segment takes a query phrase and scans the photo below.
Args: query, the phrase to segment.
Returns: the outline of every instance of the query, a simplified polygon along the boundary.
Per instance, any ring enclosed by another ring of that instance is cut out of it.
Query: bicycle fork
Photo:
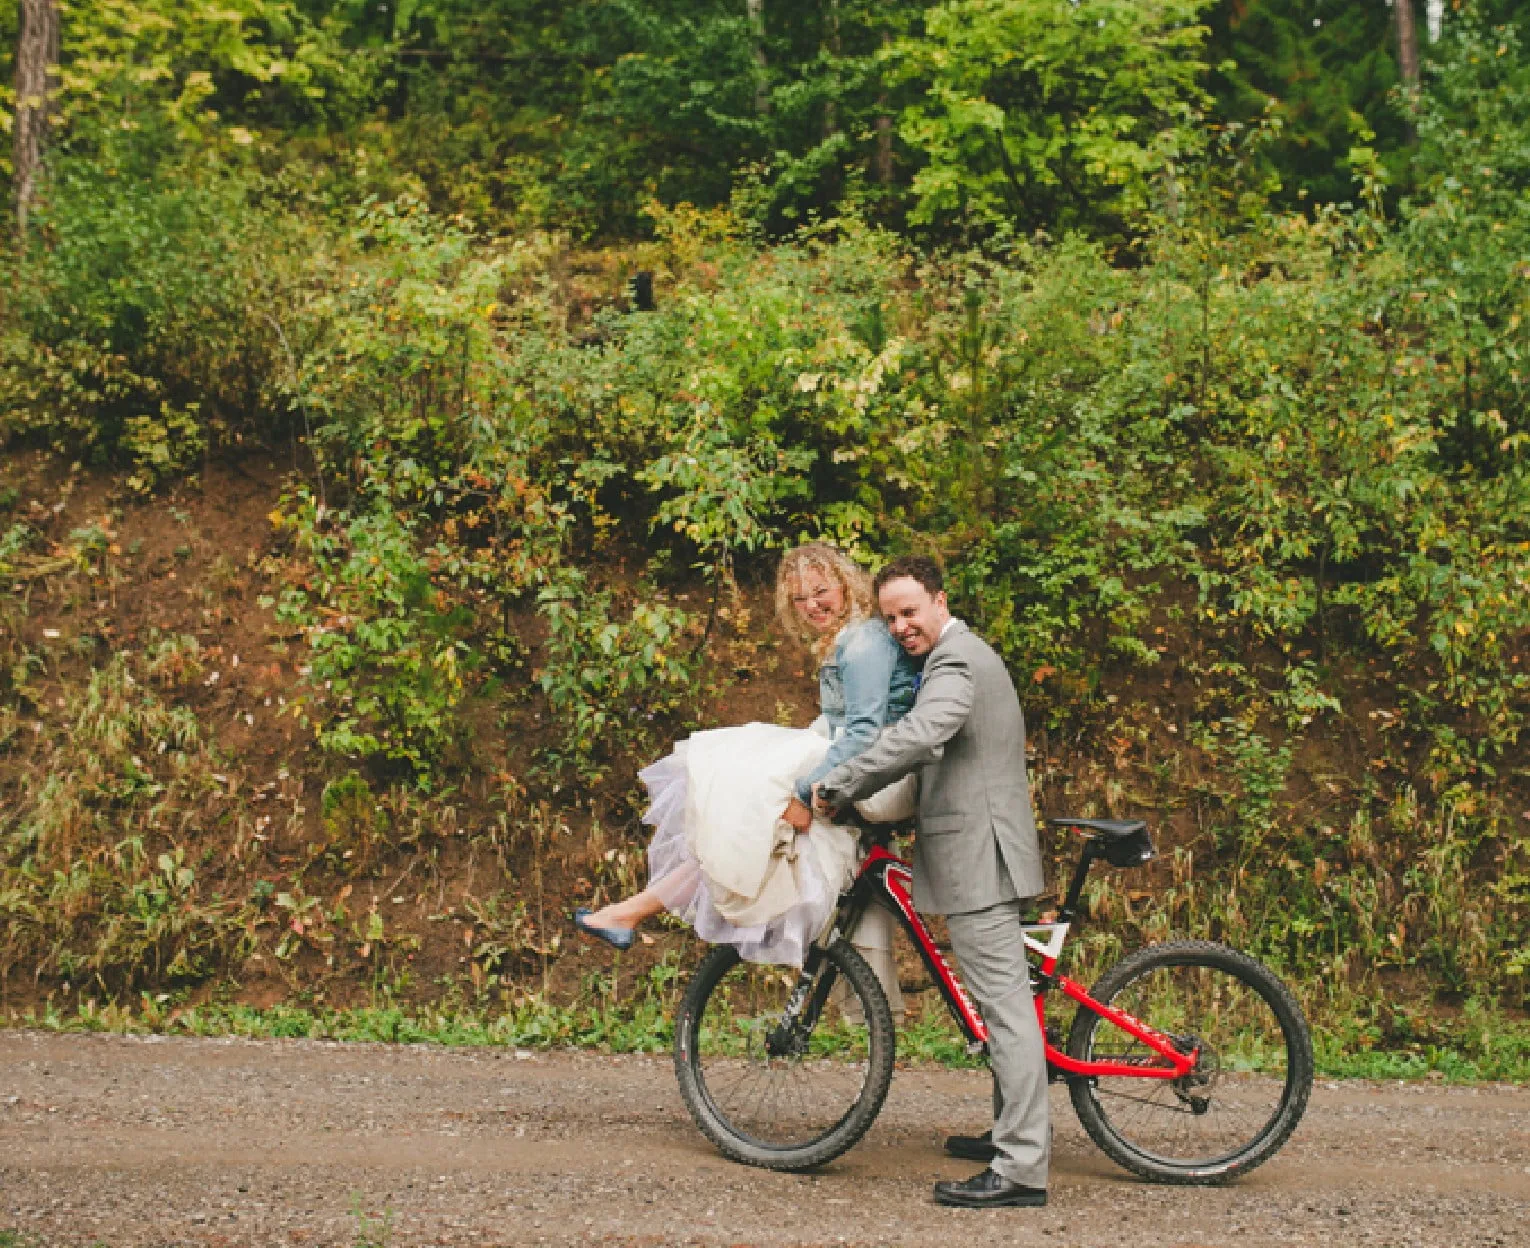
[[[766,1053],[773,1057],[797,1056],[801,1054],[827,1003],[834,979],[832,964],[824,975],[819,973],[827,960],[825,951],[816,943],[811,946],[778,1022],[766,1035],[765,1044]]]

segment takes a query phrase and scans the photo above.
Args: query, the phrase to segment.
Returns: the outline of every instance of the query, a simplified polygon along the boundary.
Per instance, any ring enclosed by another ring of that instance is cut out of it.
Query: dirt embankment
[[[71,851],[104,862],[126,837],[141,838],[146,863],[177,852],[196,877],[185,904],[230,929],[218,952],[199,951],[199,974],[162,975],[152,957],[132,959],[105,945],[106,922],[78,922],[71,959],[95,973],[72,976],[0,948],[0,1014],[115,1000],[137,1006],[143,992],[193,1004],[212,997],[266,1007],[283,1000],[328,1006],[369,1004],[382,986],[390,1000],[498,1007],[525,991],[550,987],[559,997],[576,997],[592,963],[570,936],[568,909],[639,886],[646,873],[634,759],[616,759],[602,784],[570,787],[536,773],[537,750],[549,737],[530,664],[502,680],[498,700],[474,696],[461,705],[462,739],[428,795],[383,766],[324,752],[295,711],[309,657],[300,635],[272,610],[288,554],[269,517],[292,478],[290,460],[274,453],[208,463],[198,475],[146,500],[127,493],[117,479],[31,452],[0,464],[0,531],[14,523],[30,535],[18,579],[0,586],[0,687],[0,820],[18,821],[53,770],[102,771],[80,794],[87,812],[109,807],[102,830]],[[784,718],[807,724],[815,713],[816,681],[799,654],[743,621],[767,609],[762,587],[746,585],[736,627],[717,626],[711,648],[715,677],[699,714],[708,723]],[[81,759],[67,752],[77,706],[93,674],[115,657],[159,701],[194,716],[205,784],[183,795],[167,753],[133,743],[123,759]],[[626,961],[624,987],[681,942],[662,932]],[[128,802],[114,764],[129,762],[164,793],[150,801]],[[145,680],[145,656],[169,642],[179,670]],[[544,625],[529,606],[517,622],[533,655]],[[328,785],[361,779],[345,800],[327,801]],[[240,957],[223,954],[244,930],[254,938]],[[700,589],[680,594],[693,608],[706,605]],[[622,585],[629,574],[615,566],[601,572]]]
[[[1277,1159],[1229,1188],[1155,1188],[1114,1169],[1081,1133],[1061,1088],[1053,1088],[1056,1147],[1050,1205],[1045,1210],[957,1211],[932,1205],[929,1184],[973,1169],[940,1153],[944,1133],[981,1127],[989,1102],[985,1073],[902,1069],[883,1114],[863,1144],[815,1176],[780,1175],[739,1167],[715,1155],[687,1118],[666,1059],[583,1054],[272,1042],[134,1039],[0,1032],[0,1228],[21,1245],[190,1248],[459,1245],[925,1245],[966,1240],[1057,1248],[1258,1248],[1263,1245],[1520,1248],[1530,1225],[1530,1088],[1319,1084],[1303,1126]]]
[[[205,1001],[340,1007],[378,1003],[496,1011],[536,994],[559,1004],[586,998],[597,976],[604,996],[629,1001],[660,962],[687,969],[700,949],[686,932],[657,926],[614,967],[608,950],[573,940],[567,911],[639,888],[647,876],[637,770],[688,725],[661,721],[647,742],[607,761],[604,779],[576,781],[548,770],[553,721],[536,679],[546,627],[531,603],[512,609],[520,656],[459,706],[463,732],[428,793],[386,768],[322,750],[295,711],[311,656],[298,629],[269,606],[303,561],[269,520],[296,468],[288,455],[250,450],[146,499],[129,495],[115,478],[33,452],[0,461],[0,532],[13,525],[26,541],[0,585],[0,823],[36,825],[50,856],[33,870],[21,845],[8,866],[23,890],[0,950],[0,1016],[116,1005],[158,1025]],[[1095,917],[1132,941],[1175,933],[1240,940],[1236,924],[1256,921],[1218,900],[1228,796],[1241,781],[1189,740],[1191,724],[1222,713],[1190,660],[1207,660],[1192,632],[1153,632],[1164,660],[1150,669],[1111,665],[1102,715],[1083,732],[1049,726],[1042,667],[1020,683],[1033,699],[1031,777],[1041,812],[1147,815],[1161,856],[1095,895]],[[812,665],[771,624],[765,561],[709,635],[707,677],[693,715],[703,725],[769,720],[807,724],[816,710]],[[1386,679],[1374,672],[1345,691],[1347,714],[1304,743],[1280,799],[1288,827],[1344,828],[1385,758],[1377,743],[1393,712],[1367,709]],[[1398,1006],[1381,1019],[1382,1044],[1443,1045],[1460,1007],[1426,966],[1395,966],[1384,956],[1375,979]],[[1367,885],[1392,868],[1356,860],[1335,840],[1308,872],[1297,857],[1260,861],[1317,882],[1346,870]],[[593,580],[630,594],[642,560],[616,543],[588,565]],[[79,730],[97,677],[117,664],[119,704],[89,739]],[[1439,913],[1464,913],[1486,876],[1441,872],[1459,891],[1440,895]],[[1053,887],[1066,879],[1075,850],[1063,832],[1043,831]],[[901,941],[908,991],[932,1002],[929,981]],[[1334,911],[1380,922],[1380,910],[1335,891]],[[701,586],[670,590],[699,620],[710,609]],[[1387,948],[1428,948],[1421,932],[1398,925]],[[163,724],[193,740],[184,765]],[[149,701],[163,725],[137,732]],[[1350,971],[1372,973],[1359,947]],[[1372,836],[1367,853],[1398,839]]]

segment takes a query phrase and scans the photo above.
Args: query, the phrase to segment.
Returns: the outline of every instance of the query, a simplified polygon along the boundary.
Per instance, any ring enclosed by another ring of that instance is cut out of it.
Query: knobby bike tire
[[[728,1158],[748,1165],[782,1171],[803,1171],[822,1166],[854,1146],[867,1132],[886,1099],[894,1066],[895,1034],[887,999],[873,970],[847,941],[838,937],[826,952],[822,975],[842,977],[858,1001],[865,1021],[865,1061],[844,1067],[846,1087],[864,1067],[858,1093],[850,1090],[844,1113],[823,1128],[808,1126],[802,1139],[763,1139],[720,1093],[721,1076],[714,1086],[708,1067],[717,1060],[703,1051],[712,1038],[702,1035],[708,1004],[732,971],[741,966],[738,951],[730,946],[717,946],[702,960],[679,1006],[675,1028],[674,1064],[682,1098],[699,1129]],[[792,1063],[799,1063],[798,1072],[811,1079],[814,1070],[835,1077],[837,1073],[821,1064],[836,1059],[769,1056],[760,1051],[747,1051],[742,1056],[722,1059],[731,1075],[756,1075],[765,1079],[793,1079]],[[829,1027],[834,1004],[823,1009],[817,1028]]]
[[[1200,1037],[1207,1027],[1190,1016],[1227,1014],[1225,1033],[1247,1056],[1241,1059],[1252,1071],[1262,1062],[1280,1068],[1274,1076],[1261,1079],[1222,1070],[1222,1057],[1207,1040],[1202,1061],[1187,1080],[1112,1079],[1070,1077],[1070,1095],[1080,1121],[1096,1144],[1116,1163],[1147,1179],[1168,1184],[1216,1184],[1244,1174],[1273,1156],[1292,1134],[1304,1113],[1314,1076],[1310,1033],[1301,1008],[1285,985],[1265,966],[1243,953],[1210,941],[1178,941],[1145,948],[1122,960],[1102,976],[1091,995],[1102,1004],[1113,1004],[1163,1031]],[[1137,1044],[1137,1057],[1153,1052],[1092,1011],[1080,1007],[1071,1026],[1067,1052],[1076,1059],[1091,1061]],[[1213,1130],[1222,1131],[1225,1139],[1197,1149],[1199,1123],[1225,1110]],[[1239,1031],[1239,1014],[1254,1021]],[[1181,983],[1187,988],[1173,999]]]

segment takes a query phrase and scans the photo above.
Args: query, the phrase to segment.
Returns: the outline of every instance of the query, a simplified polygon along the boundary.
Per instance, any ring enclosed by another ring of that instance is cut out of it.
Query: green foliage
[[[368,210],[353,237],[360,249],[341,282],[300,309],[290,339],[305,344],[288,395],[312,426],[322,461],[344,471],[364,505],[328,513],[311,493],[299,493],[279,520],[298,542],[280,612],[304,630],[311,654],[304,707],[329,749],[394,758],[422,772],[447,749],[449,714],[466,690],[459,671],[470,618],[491,629],[484,656],[501,669],[518,666],[523,645],[508,624],[509,612],[534,597],[550,628],[538,683],[564,730],[556,757],[590,772],[677,714],[695,691],[699,659],[688,615],[656,598],[616,620],[608,595],[588,592],[570,560],[572,542],[612,543],[618,521],[644,523],[672,552],[725,580],[737,558],[776,542],[812,486],[822,447],[872,432],[899,403],[895,341],[875,353],[857,336],[871,283],[853,278],[827,307],[813,304],[824,267],[811,246],[764,260],[720,245],[720,289],[669,300],[659,312],[603,320],[599,346],[584,345],[567,330],[537,269],[549,260],[545,241],[488,246],[413,205]],[[841,524],[866,516],[867,480],[889,461],[848,448],[822,471],[830,490],[846,495],[829,512]],[[694,250],[706,223],[681,214],[664,222],[668,247],[678,256]],[[862,234],[846,246],[879,267],[891,262],[881,244]]]
[[[1355,203],[1283,211],[1279,182],[1302,119],[1199,127],[1197,4],[963,4],[878,13],[845,0],[838,35],[801,5],[767,6],[763,35],[724,7],[439,3],[390,13],[334,5],[305,8],[396,69],[374,153],[312,195],[291,190],[307,165],[288,150],[202,160],[168,121],[105,138],[82,114],[57,157],[39,231],[9,260],[0,430],[127,465],[143,491],[240,439],[289,446],[305,473],[278,510],[277,607],[304,677],[294,702],[326,748],[437,787],[463,780],[465,724],[494,714],[517,731],[540,721],[525,785],[585,802],[620,759],[683,731],[708,680],[710,627],[689,594],[767,571],[767,551],[802,536],[830,536],[869,557],[916,548],[947,560],[955,606],[1000,647],[1049,742],[1117,756],[1089,800],[1175,812],[1174,887],[1150,908],[1100,890],[1090,904],[1140,935],[1217,931],[1318,984],[1417,974],[1451,994],[1523,1002],[1527,986],[1523,733],[1530,692],[1530,474],[1526,473],[1530,89],[1516,35],[1453,21],[1416,107],[1411,182],[1389,189],[1384,135],[1348,153]],[[123,983],[122,950],[190,983],[230,933],[226,911],[200,899],[205,873],[152,836],[148,811],[188,808],[208,771],[195,724],[120,679],[184,686],[205,660],[178,640],[101,679],[110,731],[74,709],[70,742],[43,733],[69,780],[16,797],[7,881],[14,946],[52,969]],[[19,750],[59,648],[20,639],[29,586],[61,573],[108,577],[112,539],[100,524],[57,538],[29,511],[0,525],[0,749]],[[594,254],[534,229],[499,237],[413,194],[365,198],[364,189],[449,180],[449,145],[420,173],[438,122],[506,173],[467,177],[461,194],[524,220],[645,221],[654,241]],[[287,880],[250,900],[259,922],[282,921],[283,962],[406,941],[374,910],[354,915]],[[358,874],[396,829],[359,774],[329,787],[308,864]],[[979,235],[975,251],[922,250],[867,219],[896,219],[895,194],[856,189],[898,115],[906,139],[893,149],[934,239]],[[483,913],[471,960],[483,985],[518,968],[531,916],[508,898]],[[697,143],[758,163],[739,213],[663,205],[665,196],[724,197],[727,169]],[[766,246],[760,234],[843,194],[858,206]],[[640,312],[615,293],[636,268],[653,273],[658,307]],[[495,104],[484,96],[551,48],[565,56]],[[584,128],[597,109],[621,121],[617,160]],[[479,36],[514,46],[472,90]],[[636,191],[661,166],[657,198]],[[1136,776],[1124,759],[1157,750]]]
[[[214,1004],[179,1007],[168,1018],[163,1007],[148,999],[141,1007],[86,1008],[74,1015],[52,1010],[24,1015],[16,1021],[52,1030],[136,1034],[154,1030],[187,1035],[430,1044],[477,1047],[552,1048],[580,1044],[613,1052],[666,1053],[673,1043],[674,965],[662,962],[625,1002],[613,1001],[604,984],[587,984],[572,1004],[534,997],[501,1011],[426,1009],[411,1014],[395,1006],[367,1006],[341,1010],[282,1005],[266,1008]],[[1442,1078],[1452,1083],[1524,1083],[1530,1076],[1530,1030],[1481,1002],[1471,1002],[1455,1024],[1379,1003],[1313,1028],[1317,1069],[1326,1076],[1378,1079]],[[962,1069],[977,1064],[945,1010],[928,1011],[899,1030],[898,1049],[909,1061]]]
[[[208,436],[198,417],[198,404],[192,403],[179,410],[162,401],[158,414],[129,416],[124,423],[122,446],[132,460],[135,469],[126,480],[130,488],[144,492],[166,477],[178,475],[190,468],[207,449]]]
[[[371,218],[340,316],[333,301],[296,336],[311,345],[293,398],[317,417],[319,446],[377,512],[293,512],[303,551],[341,575],[310,600],[359,619],[382,608],[362,588],[378,566],[340,552],[382,542],[382,565],[413,568],[418,590],[371,648],[310,631],[314,683],[345,695],[364,669],[399,683],[391,705],[444,721],[456,703],[389,670],[403,655],[416,675],[430,666],[406,638],[432,637],[431,612],[537,608],[547,625],[534,672],[555,732],[547,760],[593,782],[622,751],[645,748],[651,727],[681,723],[699,674],[692,622],[654,591],[628,606],[586,580],[574,552],[619,551],[618,532],[645,533],[661,568],[679,558],[716,572],[795,531],[938,549],[952,561],[957,604],[1000,646],[1054,726],[1085,724],[1121,672],[1157,668],[1177,633],[1205,651],[1194,669],[1209,687],[1188,738],[1210,769],[1197,801],[1219,871],[1182,900],[1265,954],[1306,969],[1356,948],[1376,960],[1420,959],[1450,983],[1517,983],[1501,959],[1518,908],[1496,904],[1467,931],[1450,919],[1454,897],[1426,881],[1470,878],[1486,829],[1504,827],[1501,807],[1452,826],[1449,854],[1410,878],[1429,841],[1430,815],[1410,820],[1381,892],[1367,893],[1368,858],[1316,869],[1331,851],[1282,814],[1304,737],[1347,710],[1325,683],[1336,656],[1412,671],[1400,710],[1432,734],[1431,802],[1455,802],[1452,786],[1486,780],[1518,740],[1526,704],[1515,639],[1524,635],[1524,477],[1512,431],[1491,448],[1456,445],[1459,384],[1473,346],[1451,346],[1487,313],[1425,321],[1431,273],[1455,271],[1419,249],[1422,207],[1391,223],[1376,208],[1289,218],[1265,211],[1258,148],[1272,132],[1232,133],[1166,168],[1145,266],[1125,271],[1089,242],[1016,246],[1006,256],[922,259],[853,220],[761,253],[734,243],[698,218],[663,217],[673,291],[653,314],[606,314],[581,341],[538,276],[548,244],[485,245],[417,210]],[[1416,910],[1429,936],[1397,946],[1376,915]],[[1513,260],[1483,269],[1481,309],[1520,280]],[[501,615],[490,664],[519,663],[525,647]],[[1506,425],[1523,419],[1515,393],[1495,390]],[[1498,337],[1506,371],[1519,348],[1507,318]],[[407,760],[422,770],[445,749],[440,737]],[[1463,218],[1490,235],[1502,219]],[[454,643],[472,646],[464,615]]]
[[[377,12],[346,0],[194,0],[87,0],[66,8],[60,109],[66,137],[85,148],[118,125],[167,127],[182,138],[247,155],[296,134],[328,178],[331,153],[373,188],[426,191],[438,204],[487,220],[570,229],[578,236],[638,229],[643,198],[717,205],[747,184],[757,188],[755,217],[775,231],[854,199],[896,219],[911,207],[925,221],[973,191],[970,223],[1091,224],[1113,230],[1138,199],[1150,139],[1197,99],[1198,0],[1091,0],[1086,4],[873,5],[863,0],[767,0],[756,27],[737,0],[586,0],[555,6],[540,0],[420,0]],[[374,107],[395,124],[363,126]],[[1089,196],[1117,197],[1120,203],[1092,205]]]
[[[1455,409],[1450,420],[1440,420],[1437,435],[1449,464],[1496,477],[1504,464],[1522,465],[1530,428],[1526,421],[1526,321],[1529,314],[1526,257],[1530,242],[1530,215],[1525,194],[1530,185],[1530,80],[1521,39],[1512,28],[1484,29],[1467,26],[1458,29],[1430,74],[1431,84],[1418,109],[1419,148],[1416,163],[1420,192],[1404,211],[1401,263],[1413,266],[1422,278],[1407,294],[1405,325],[1420,342],[1431,343],[1448,364],[1435,389],[1439,401]]]
[[[531,956],[536,947],[526,901],[514,899],[501,892],[482,899],[469,901],[465,907],[474,923],[470,973],[475,989],[484,993],[491,984],[509,988],[516,982],[516,976],[529,969]]]
[[[1388,4],[1352,4],[1342,0],[1222,0],[1208,8],[1205,19],[1211,31],[1205,56],[1212,69],[1207,84],[1216,101],[1216,112],[1221,120],[1250,125],[1269,115],[1280,121],[1279,135],[1261,155],[1278,175],[1277,200],[1285,207],[1350,200],[1355,193],[1348,161],[1351,148],[1375,146],[1395,185],[1406,179],[1409,155],[1407,112],[1396,92],[1399,80],[1394,19]],[[1421,42],[1426,44],[1424,4],[1414,4]]]
[[[567,568],[540,592],[539,607],[549,626],[544,664],[538,680],[554,718],[554,743],[548,751],[554,762],[574,763],[595,776],[614,758],[652,744],[654,717],[670,717],[683,708],[695,694],[700,652],[688,639],[692,616],[661,601],[637,599],[626,620],[614,619],[611,594],[588,588],[584,574]]]
[[[326,750],[352,757],[378,757],[410,767],[422,781],[459,732],[454,711],[462,699],[470,652],[463,635],[471,615],[463,608],[450,606],[433,583],[430,567],[417,549],[410,530],[394,512],[380,507],[354,515],[325,513],[306,487],[291,500],[292,510],[274,517],[281,526],[292,528],[303,563],[301,572],[294,571],[276,607],[279,620],[303,630],[309,649],[308,693],[288,704],[314,725],[318,741]]]
[[[291,231],[257,208],[252,180],[230,169],[197,167],[155,152],[152,137],[124,132],[88,155],[56,160],[49,195],[26,247],[5,266],[15,294],[0,332],[0,439],[20,435],[47,440],[68,454],[130,461],[134,486],[143,490],[194,462],[209,443],[248,435],[254,419],[270,426],[277,344],[269,307],[281,298],[282,261]]]
[[[285,380],[290,398],[300,406],[338,465],[357,455],[394,456],[412,466],[414,477],[370,483],[402,499],[449,463],[473,425],[486,423],[494,413],[492,359],[494,317],[502,287],[526,249],[512,246],[507,257],[476,252],[472,236],[454,224],[437,220],[418,203],[407,200],[395,204],[367,205],[358,211],[342,264],[324,273],[326,280],[294,314],[290,338],[301,352]],[[368,472],[365,458],[355,471]]]
[[[275,153],[305,166],[296,182],[381,194],[422,193],[439,209],[517,229],[558,228],[582,239],[638,232],[648,196],[667,204],[749,202],[749,217],[774,233],[858,204],[886,222],[918,221],[941,231],[1080,228],[1115,238],[1146,206],[1157,152],[1179,147],[1192,111],[1244,126],[1268,114],[1283,130],[1266,154],[1284,207],[1351,199],[1350,148],[1372,147],[1396,188],[1412,186],[1413,115],[1397,91],[1395,32],[1388,5],[1323,0],[958,0],[934,6],[909,0],[760,0],[755,22],[739,0],[415,0],[384,7],[343,0],[76,0],[64,7],[58,141],[83,154],[121,127],[155,130],[247,162],[265,162]],[[1524,20],[1523,0],[1474,0],[1447,6],[1444,42],[1476,23]],[[0,15],[0,122],[9,127],[15,6]]]
[[[369,97],[375,64],[341,49],[332,24],[313,21],[294,0],[77,0],[62,6],[60,112],[66,125],[151,126],[166,121],[190,138],[220,137],[235,146],[249,145],[255,138],[245,126],[227,122],[298,124],[324,117],[351,118]]]
[[[908,107],[901,122],[902,137],[926,160],[912,181],[913,222],[951,221],[982,226],[1005,225],[1018,232],[1049,231],[1131,220],[1148,204],[1148,187],[1160,161],[1156,149],[1177,147],[1174,136],[1204,100],[1196,83],[1204,67],[1198,58],[1206,30],[1195,23],[1207,0],[951,0],[928,11],[925,37],[902,45],[903,72],[926,84],[923,100]]]
[[[359,1195],[353,1198],[351,1214],[356,1224],[351,1248],[390,1248],[393,1236],[394,1214],[391,1207],[385,1207],[381,1215],[374,1217],[364,1212]]]
[[[814,457],[812,450],[789,450],[771,445],[738,447],[713,420],[707,404],[697,404],[697,423],[684,451],[661,456],[637,474],[637,479],[665,497],[655,513],[654,525],[671,527],[713,564],[725,562],[735,551],[750,551],[773,542],[766,520],[785,498],[800,497],[803,491],[795,474],[811,465]]]
[[[320,814],[323,827],[325,852],[332,868],[349,875],[371,869],[387,820],[368,783],[354,771],[329,781],[322,791],[320,799]],[[382,936],[379,932],[368,937],[374,940]]]

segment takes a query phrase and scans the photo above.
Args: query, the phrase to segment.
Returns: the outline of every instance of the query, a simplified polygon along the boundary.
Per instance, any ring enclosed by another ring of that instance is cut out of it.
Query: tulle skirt
[[[670,911],[685,920],[706,942],[736,946],[744,960],[800,966],[812,941],[827,926],[841,891],[852,879],[859,859],[855,837],[847,830],[816,819],[808,835],[784,836],[779,818],[791,794],[791,781],[827,748],[827,740],[811,731],[752,724],[702,734],[677,744],[675,751],[639,773],[651,800],[643,821],[655,828],[649,847],[650,886]],[[783,898],[783,908],[754,922],[736,922],[722,912],[741,913],[737,861],[750,864],[742,876],[752,879],[773,856],[773,867],[790,873],[787,881],[777,872],[771,895]],[[784,849],[792,862],[779,862]]]

